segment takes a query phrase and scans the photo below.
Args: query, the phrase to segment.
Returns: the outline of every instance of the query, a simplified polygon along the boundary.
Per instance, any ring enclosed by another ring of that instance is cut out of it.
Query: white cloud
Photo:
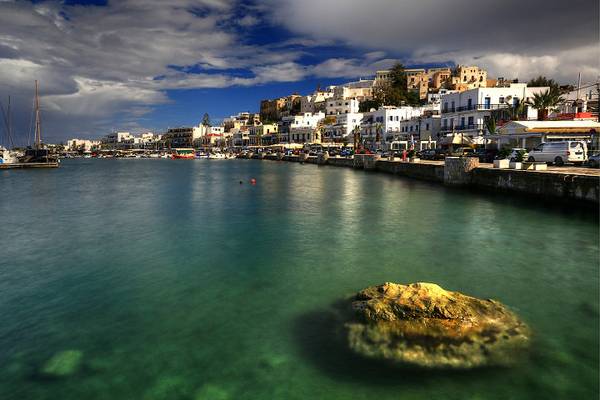
[[[299,79],[305,75],[294,62],[302,52],[245,44],[234,27],[236,0],[173,0],[159,4],[146,0],[110,1],[106,7],[86,6],[69,6],[54,0],[34,4],[23,2],[0,3],[0,93],[12,93],[16,110],[24,110],[14,119],[18,130],[27,131],[33,83],[36,78],[40,83],[45,115],[45,131],[51,135],[62,135],[66,125],[98,128],[98,121],[129,125],[144,109],[167,101],[164,89],[215,88]],[[240,78],[228,72],[238,68],[254,70],[257,76]],[[247,15],[237,22],[243,26],[250,26],[258,22],[257,18]]]
[[[599,3],[593,0],[550,1],[546,0],[482,0],[476,3],[470,0],[455,0],[451,2],[439,0],[302,0],[266,0],[271,20],[295,33],[317,41],[333,41],[360,49],[367,49],[366,60],[374,60],[385,56],[377,51],[386,51],[403,56],[406,63],[424,63],[439,62],[474,63],[488,68],[493,74],[504,76],[511,73],[521,76],[543,73],[555,78],[569,80],[580,71],[586,79],[595,79],[599,73],[598,17]],[[318,68],[327,76],[337,70],[363,72],[354,60],[331,60]]]
[[[586,45],[578,47],[559,50],[549,53],[534,54],[524,53],[498,53],[494,52],[484,53],[454,52],[435,54],[416,54],[408,61],[415,63],[455,61],[457,63],[470,65],[474,64],[484,66],[492,76],[512,79],[517,78],[523,81],[542,75],[554,78],[560,82],[573,84],[577,82],[578,75],[581,71],[583,79],[592,81],[598,78],[600,74],[599,62],[600,58],[600,47],[596,45]]]
[[[75,131],[99,135],[112,126],[140,126],[139,120],[154,107],[169,101],[165,93],[168,89],[220,88],[302,80],[309,77],[353,79],[393,65],[399,55],[407,63],[474,63],[487,68],[491,74],[524,79],[541,74],[572,83],[580,70],[587,80],[598,76],[598,3],[590,0],[552,1],[482,0],[475,6],[471,0],[453,0],[452,4],[441,0],[266,0],[252,4],[242,4],[237,0],[173,0],[158,3],[150,0],[128,0],[110,1],[104,7],[67,5],[58,0],[42,2],[0,1],[0,93],[12,93],[14,109],[23,110],[15,119],[17,130],[26,131],[29,121],[34,79],[39,79],[43,96],[45,132],[56,137]],[[297,35],[284,41],[254,46],[244,34],[247,28],[270,23],[280,24]],[[315,47],[333,48],[342,45],[330,58],[305,65]],[[345,44],[363,56],[341,57]]]
[[[240,26],[247,27],[253,26],[259,23],[259,19],[251,15],[246,15],[237,21]]]

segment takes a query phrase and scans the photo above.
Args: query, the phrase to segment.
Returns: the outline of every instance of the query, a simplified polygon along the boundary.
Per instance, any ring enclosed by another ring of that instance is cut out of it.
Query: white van
[[[558,166],[562,166],[566,163],[570,163],[581,164],[587,160],[587,144],[583,141],[562,141],[558,142],[549,142],[543,143],[529,152],[527,160],[531,162],[544,162],[553,163]]]

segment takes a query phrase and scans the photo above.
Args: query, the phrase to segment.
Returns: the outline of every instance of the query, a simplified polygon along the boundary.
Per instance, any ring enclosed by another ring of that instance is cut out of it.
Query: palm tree
[[[485,126],[487,130],[489,135],[493,135],[496,133],[497,129],[496,121],[494,116],[490,116],[485,122]]]
[[[532,100],[528,100],[526,103],[537,109],[538,115],[538,120],[544,120],[547,118],[549,109],[551,109],[555,107],[564,100],[560,94],[560,90],[552,88],[543,92],[534,94]]]
[[[376,130],[376,134],[375,143],[381,142],[380,141],[380,133],[382,129],[383,125],[380,123],[376,123],[375,130]]]
[[[516,120],[526,115],[527,107],[527,101],[524,99],[519,99],[518,102],[510,107],[511,119]]]
[[[356,152],[359,144],[361,140],[360,135],[360,126],[359,128],[358,126],[353,129],[354,148],[354,150],[355,154]]]

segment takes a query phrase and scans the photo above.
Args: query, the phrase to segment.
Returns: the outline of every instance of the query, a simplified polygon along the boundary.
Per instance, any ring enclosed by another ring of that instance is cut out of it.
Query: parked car
[[[549,142],[543,143],[531,151],[529,152],[527,160],[531,162],[542,162],[553,163],[558,166],[561,166],[567,163],[581,164],[587,160],[587,146],[585,142],[581,141],[561,141],[559,142]]]
[[[518,161],[519,159],[523,160],[523,161],[528,159],[528,153],[526,149],[524,148],[513,148],[512,151],[507,158],[512,162]],[[520,154],[522,154],[521,158]]]
[[[474,149],[467,147],[459,147],[450,151],[446,154],[447,156],[460,157],[471,156],[475,156],[475,152]]]
[[[480,148],[475,150],[474,156],[478,157],[480,162],[485,163],[493,163],[493,162],[498,154],[498,150],[496,149],[490,149]]]
[[[435,160],[439,158],[437,158],[437,154],[438,154],[436,149],[424,149],[426,150],[422,150],[419,154],[420,158],[424,160]]]
[[[600,152],[597,152],[589,156],[587,163],[588,166],[594,168],[600,168]]]

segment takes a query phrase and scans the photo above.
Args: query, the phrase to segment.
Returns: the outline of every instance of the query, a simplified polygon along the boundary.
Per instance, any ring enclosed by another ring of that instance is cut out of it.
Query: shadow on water
[[[417,388],[442,381],[465,382],[482,379],[487,380],[502,372],[504,368],[486,368],[474,370],[464,370],[430,369],[407,366],[392,365],[383,361],[368,359],[352,352],[348,347],[345,336],[344,321],[347,321],[347,312],[343,312],[344,302],[339,302],[331,309],[317,310],[303,314],[294,321],[293,328],[293,333],[300,355],[326,375],[334,379],[342,381],[357,382],[371,386],[400,386]]]

